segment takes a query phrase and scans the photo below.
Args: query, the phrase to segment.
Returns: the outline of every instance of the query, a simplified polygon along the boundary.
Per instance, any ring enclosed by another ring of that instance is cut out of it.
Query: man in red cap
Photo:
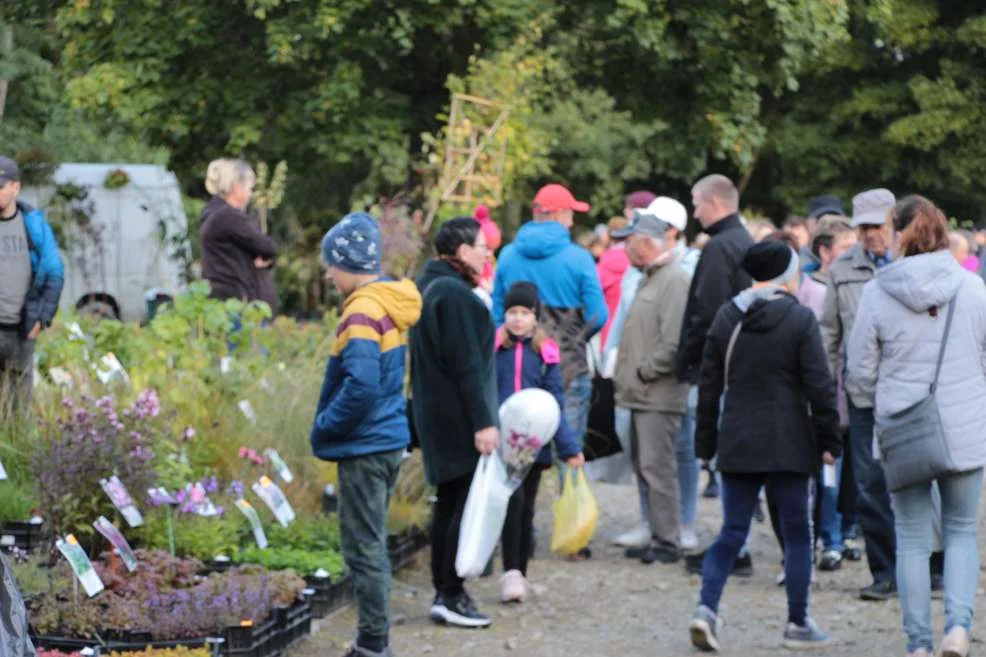
[[[538,191],[532,203],[533,220],[521,227],[514,242],[502,249],[495,276],[493,303],[494,321],[500,326],[504,320],[503,295],[517,281],[533,282],[540,291],[542,306],[540,321],[548,333],[560,346],[562,353],[562,372],[566,390],[565,407],[566,419],[581,447],[587,425],[592,386],[586,355],[586,342],[606,324],[608,313],[594,261],[589,252],[572,242],[569,231],[573,224],[575,212],[586,212],[591,209],[588,203],[577,200],[567,188],[559,184],[548,184]]]

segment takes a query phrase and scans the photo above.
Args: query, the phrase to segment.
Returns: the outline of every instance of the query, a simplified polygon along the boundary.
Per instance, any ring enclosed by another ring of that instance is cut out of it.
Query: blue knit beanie
[[[326,264],[353,274],[379,274],[381,270],[381,250],[382,238],[378,222],[369,214],[362,212],[356,212],[345,215],[342,220],[326,233],[321,244],[323,260]]]

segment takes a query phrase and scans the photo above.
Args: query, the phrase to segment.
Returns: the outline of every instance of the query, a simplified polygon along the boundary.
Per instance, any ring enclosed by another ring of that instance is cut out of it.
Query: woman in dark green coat
[[[479,455],[491,453],[498,445],[497,398],[494,362],[494,328],[489,310],[474,292],[489,251],[478,222],[470,218],[456,218],[443,225],[435,239],[437,257],[429,262],[417,283],[423,298],[421,319],[411,331],[413,418],[423,453],[427,479],[438,488],[431,535],[433,583],[437,593],[429,615],[434,622],[469,627],[485,627],[491,623],[490,618],[479,613],[455,571],[455,562],[462,514]]]

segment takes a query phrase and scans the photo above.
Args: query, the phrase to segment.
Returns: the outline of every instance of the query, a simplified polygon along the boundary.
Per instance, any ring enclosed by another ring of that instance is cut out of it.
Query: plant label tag
[[[837,478],[835,465],[824,464],[822,472],[823,476],[823,486],[826,488],[837,488]]]
[[[156,488],[151,488],[147,490],[150,501],[155,505],[160,506],[171,505],[169,506],[177,505],[178,503],[177,499],[163,487]]]
[[[259,515],[256,510],[247,500],[241,498],[236,500],[235,505],[244,515],[248,520],[251,526],[254,537],[258,547],[261,549],[266,549],[268,545],[268,541],[263,528]]]
[[[96,370],[97,377],[105,386],[114,381],[120,381],[129,387],[131,383],[129,376],[116,356],[111,351],[101,358]]]
[[[6,471],[2,463],[2,461],[0,461],[0,481],[2,481],[8,479],[8,476]]]
[[[223,375],[228,374],[232,371],[233,362],[233,358],[230,356],[225,356],[220,359],[220,371]]]
[[[278,475],[284,482],[289,484],[293,482],[293,475],[285,462],[274,448],[267,448],[264,452],[264,454],[273,465]]]
[[[247,419],[251,425],[256,425],[257,419],[256,414],[249,400],[242,400],[238,402],[238,406],[241,412]]]
[[[107,539],[116,549],[129,572],[134,572],[137,567],[137,559],[127,540],[116,526],[103,516],[100,516],[93,524],[97,531]]]
[[[70,389],[74,387],[74,381],[72,376],[68,371],[61,367],[56,366],[49,369],[47,374],[58,387],[66,389]]]
[[[252,489],[265,503],[270,509],[280,524],[284,527],[288,527],[295,519],[295,514],[290,504],[278,486],[268,477],[265,474],[260,480],[252,485]]]
[[[116,475],[108,479],[102,479],[100,482],[101,486],[112,502],[115,508],[119,511],[130,527],[140,527],[143,523],[143,518],[136,506],[126,487]]]
[[[64,538],[56,541],[56,546],[69,563],[73,571],[89,597],[94,596],[103,590],[104,586],[85,552],[71,533]]]

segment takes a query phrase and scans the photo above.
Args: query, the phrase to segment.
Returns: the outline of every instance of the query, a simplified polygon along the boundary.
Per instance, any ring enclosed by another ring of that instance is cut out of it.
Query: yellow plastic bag
[[[589,544],[595,532],[599,515],[598,505],[589,485],[583,469],[579,467],[573,476],[573,469],[568,469],[563,493],[554,506],[554,527],[550,550],[565,555],[574,554]]]

